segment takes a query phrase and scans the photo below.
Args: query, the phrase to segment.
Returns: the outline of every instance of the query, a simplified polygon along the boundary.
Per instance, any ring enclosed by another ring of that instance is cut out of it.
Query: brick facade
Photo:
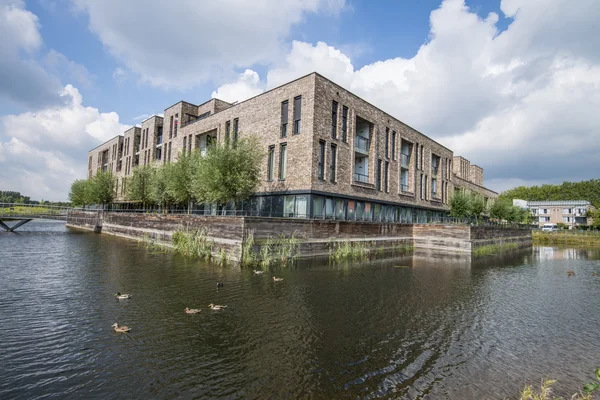
[[[265,157],[261,167],[262,182],[258,190],[258,195],[308,195],[308,209],[312,209],[311,196],[343,198],[347,207],[362,207],[358,203],[371,202],[379,204],[442,212],[449,210],[449,198],[454,191],[457,174],[472,185],[471,189],[484,191],[492,198],[494,193],[482,187],[484,170],[476,166],[470,166],[467,160],[454,156],[452,151],[317,73],[313,73],[233,105],[216,98],[199,105],[181,101],[166,109],[163,118],[155,116],[143,121],[141,127],[135,127],[91,151],[89,155],[92,166],[98,166],[106,149],[121,148],[114,162],[121,161],[121,169],[112,168],[119,181],[117,192],[119,198],[123,199],[125,181],[135,166],[176,161],[180,153],[195,149],[202,151],[213,141],[235,140],[235,126],[238,137],[256,135],[264,146]],[[282,135],[282,106],[287,100],[287,133]],[[282,145],[286,149],[287,165],[283,179],[280,172]],[[273,148],[273,179],[269,180],[267,154]],[[299,117],[300,132],[296,133],[295,117]],[[98,168],[90,168],[88,176],[92,176]],[[158,134],[162,129],[162,143],[158,143]],[[477,183],[471,184],[469,175],[473,175]],[[295,108],[298,103],[301,107],[301,113]],[[325,151],[321,158],[322,145]]]

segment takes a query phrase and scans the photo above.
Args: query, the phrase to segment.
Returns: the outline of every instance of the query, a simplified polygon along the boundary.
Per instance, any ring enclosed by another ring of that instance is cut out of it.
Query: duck
[[[125,326],[119,326],[118,323],[115,322],[112,326],[112,327],[115,332],[122,333],[126,333],[130,332],[131,329],[129,327]]]
[[[261,275],[265,273],[265,271],[259,270],[253,270],[253,273],[256,275]]]
[[[279,282],[284,280],[284,278],[280,278],[274,277],[272,278],[274,282]]]
[[[212,310],[219,311],[225,310],[224,309],[228,306],[226,305],[216,305],[211,303],[209,306]]]
[[[201,312],[201,309],[191,309],[187,307],[186,307],[184,311],[186,312],[184,313],[191,314],[197,314]]]
[[[592,276],[598,276],[596,277],[600,276],[600,274],[596,273],[597,272],[592,272]]]
[[[568,270],[567,273],[568,276],[571,277],[576,275],[576,273],[572,270]]]
[[[219,287],[223,287],[224,285],[225,284],[219,282],[216,284],[217,288]]]
[[[131,294],[122,294],[119,292],[118,291],[115,295],[116,298],[119,299],[131,299]]]

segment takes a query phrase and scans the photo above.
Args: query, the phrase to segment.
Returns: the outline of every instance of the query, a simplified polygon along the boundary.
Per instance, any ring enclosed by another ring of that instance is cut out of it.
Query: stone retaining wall
[[[383,252],[393,251],[400,248],[412,247],[421,250],[436,250],[448,253],[471,253],[474,248],[485,245],[515,242],[522,246],[531,245],[531,230],[493,227],[446,225],[400,224],[377,222],[287,219],[279,218],[199,216],[175,214],[151,214],[103,212],[86,212],[79,211],[70,213],[67,226],[84,228],[138,240],[150,240],[171,244],[174,231],[204,230],[209,240],[213,241],[213,255],[217,255],[224,250],[232,260],[240,261],[244,244],[251,233],[254,239],[254,251],[258,253],[267,239],[281,236],[290,237],[295,234],[300,240],[299,249],[299,258],[326,257],[335,242],[360,242],[363,246]]]

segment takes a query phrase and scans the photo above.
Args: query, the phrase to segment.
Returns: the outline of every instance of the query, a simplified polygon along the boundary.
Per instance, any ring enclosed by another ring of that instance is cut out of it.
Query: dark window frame
[[[333,139],[337,139],[337,125],[338,111],[339,105],[337,101],[333,100],[332,103],[331,118],[332,116],[332,125],[331,136]]]
[[[281,104],[281,137],[283,138],[287,137],[288,131],[289,106],[289,100],[284,100]]]
[[[337,156],[337,145],[332,143],[330,149],[331,149],[330,154],[330,182],[335,183],[336,181]]]
[[[274,165],[275,155],[275,145],[272,145],[268,147],[268,156],[267,177],[267,181],[273,181],[274,179],[274,171],[275,163]]]
[[[326,142],[320,139],[319,144],[318,165],[318,179],[322,181],[325,180],[324,173],[325,152],[326,150]]]
[[[279,171],[278,178],[281,182],[282,181],[286,180],[287,174],[287,143],[280,143]]]
[[[348,117],[348,107],[346,106],[342,106],[342,140],[343,142],[347,142],[347,129],[348,123],[347,125]]]
[[[301,96],[296,96],[294,99],[294,108],[293,112],[294,124],[293,135],[297,135],[301,133],[301,114],[302,100],[302,96],[300,95]]]

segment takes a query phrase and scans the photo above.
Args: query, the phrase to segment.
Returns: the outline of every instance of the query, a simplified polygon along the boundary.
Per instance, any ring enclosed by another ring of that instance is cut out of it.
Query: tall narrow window
[[[422,201],[423,197],[423,188],[424,190],[423,183],[423,174],[420,174],[420,198]]]
[[[386,127],[385,134],[385,157],[388,158],[389,156],[389,128]]]
[[[171,160],[171,148],[172,142],[169,142],[168,147],[168,162],[172,161]]]
[[[192,147],[192,135],[190,134],[188,138],[188,152],[191,153]]]
[[[320,180],[324,180],[324,171],[325,153],[325,149],[326,143],[323,141],[319,141],[319,145],[318,166],[318,179]]]
[[[298,96],[294,98],[294,129],[293,134],[299,134],[301,131],[301,96]]]
[[[230,139],[230,135],[231,121],[226,121],[225,126],[225,142],[228,143],[229,143]]]
[[[185,154],[187,146],[186,147],[187,143],[187,138],[188,137],[184,136],[183,141],[183,149],[182,153]]]
[[[423,169],[423,163],[424,151],[424,147],[425,146],[421,145],[420,150],[420,168]]]
[[[347,143],[347,127],[348,111],[348,107],[344,106],[343,105],[342,112],[342,140]]]
[[[288,119],[288,114],[289,104],[288,100],[286,100],[282,102],[281,107],[281,137],[287,137]]]
[[[281,180],[285,180],[286,178],[287,156],[287,145],[286,143],[282,143],[281,145],[280,143],[280,150],[279,171],[279,179]]]
[[[178,125],[178,114],[175,114],[174,125],[174,137],[177,137]]]
[[[377,164],[376,184],[376,189],[377,191],[381,191],[381,185],[382,165],[382,160],[378,159]]]
[[[268,151],[268,163],[267,180],[272,181],[274,177],[274,156],[275,146],[269,146]]]
[[[233,121],[233,133],[232,131],[233,137],[233,142],[236,143],[238,139],[238,134],[239,118],[235,118]]]
[[[331,135],[333,139],[337,139],[337,124],[338,104],[335,100],[332,103],[332,130]]]
[[[170,125],[169,138],[172,138],[173,136],[173,116],[171,116],[170,119]]]
[[[394,131],[392,131],[391,142],[391,156],[392,160],[395,160],[395,156],[396,140],[396,132]]]
[[[337,151],[337,147],[335,144],[331,144],[331,149],[330,170],[330,181],[335,183],[336,179],[336,167]]]
[[[387,160],[384,165],[384,173],[383,177],[384,183],[384,192],[388,193],[388,179],[389,167],[389,163]]]

